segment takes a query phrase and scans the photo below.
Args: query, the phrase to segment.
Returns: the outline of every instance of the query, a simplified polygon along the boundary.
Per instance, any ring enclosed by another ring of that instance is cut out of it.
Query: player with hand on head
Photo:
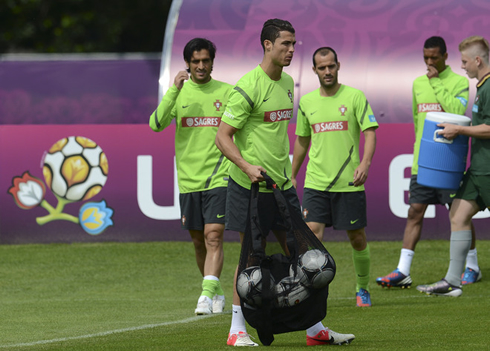
[[[291,181],[291,164],[289,158],[288,124],[292,116],[294,87],[293,79],[283,71],[284,67],[289,66],[293,57],[295,42],[295,30],[289,22],[278,19],[271,19],[264,23],[261,33],[261,42],[264,53],[262,61],[257,67],[243,76],[231,91],[226,109],[216,137],[216,145],[231,162],[227,197],[226,228],[240,232],[240,238],[242,243],[246,226],[251,184],[265,180],[260,172],[266,172],[276,183],[289,203],[300,213],[299,200]],[[234,288],[232,321],[227,344],[233,346],[258,346],[247,334],[244,316],[241,310],[239,297]],[[319,322],[307,330],[307,345],[334,344],[349,344],[355,337],[351,334],[339,334],[325,327]],[[272,230],[281,244],[285,239],[285,227],[278,213],[261,212],[267,213],[259,220],[265,233]],[[265,187],[265,183],[260,183],[259,205],[273,200],[273,193]]]
[[[423,54],[427,69],[427,73],[415,79],[413,86],[413,97],[412,108],[415,131],[414,157],[409,191],[410,195],[409,201],[410,205],[403,239],[403,243],[397,268],[389,274],[376,279],[377,284],[383,287],[398,287],[403,288],[410,287],[412,283],[410,271],[416,245],[420,239],[421,235],[424,216],[429,204],[438,204],[451,206],[452,202],[457,190],[447,190],[431,188],[417,183],[418,159],[424,124],[427,112],[439,112],[444,111],[449,113],[463,115],[466,109],[469,95],[469,86],[466,78],[453,72],[446,63],[448,56],[446,44],[443,38],[434,36],[427,39],[424,44]],[[466,261],[466,269],[463,279],[463,284],[471,284],[481,279],[481,273],[478,266],[477,253],[475,246],[475,233],[472,225],[472,246]]]
[[[417,286],[417,290],[429,294],[458,297],[463,293],[461,286],[462,276],[465,265],[465,260],[470,249],[472,240],[472,217],[480,211],[490,208],[490,79],[489,44],[487,40],[480,36],[471,36],[460,42],[459,49],[461,53],[462,68],[466,71],[469,78],[474,78],[478,79],[476,96],[472,109],[472,124],[468,126],[462,126],[446,123],[441,123],[436,126],[444,128],[438,133],[450,141],[460,135],[471,137],[470,166],[464,176],[450,209],[451,236],[450,245],[450,262],[445,278],[433,284]]]
[[[201,297],[199,297],[195,313],[199,315],[223,312],[225,301],[224,293],[219,280],[223,265],[224,254],[223,249],[223,239],[229,162],[218,149],[214,143],[218,127],[232,86],[226,83],[214,80],[211,76],[216,50],[215,45],[207,39],[197,38],[188,41],[183,53],[187,69],[177,73],[173,85],[164,96],[156,111],[150,117],[149,125],[155,131],[159,132],[169,126],[172,120],[176,120],[175,148],[180,198],[181,220],[182,228],[189,231],[194,245],[196,259],[198,267],[203,277]]]
[[[320,87],[300,98],[292,166],[292,182],[297,186],[296,178],[311,143],[305,181],[303,199],[303,217],[312,231],[322,241],[326,225],[337,230],[346,230],[351,244],[356,278],[356,306],[361,307],[371,307],[371,300],[369,290],[370,266],[370,253],[365,231],[367,223],[366,202],[364,187],[375,150],[376,142],[375,131],[379,126],[365,96],[361,91],[339,83],[338,75],[341,65],[333,48],[323,47],[316,50],[313,55],[313,71],[319,79]],[[359,153],[360,132],[365,136],[364,153],[361,161]]]

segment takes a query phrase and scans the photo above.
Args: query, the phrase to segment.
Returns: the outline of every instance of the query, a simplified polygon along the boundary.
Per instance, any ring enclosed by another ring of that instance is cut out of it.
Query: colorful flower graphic
[[[13,196],[15,202],[20,208],[25,209],[31,209],[41,204],[42,200],[43,201],[46,189],[44,183],[38,178],[33,176],[27,171],[20,177],[14,177],[12,181],[13,181],[13,186],[9,188],[8,192]]]
[[[99,193],[106,182],[109,169],[106,155],[97,143],[87,138],[79,136],[69,136],[56,142],[43,157],[43,173],[47,187],[41,179],[33,176],[27,171],[21,176],[12,177],[12,185],[8,191],[13,197],[16,204],[23,209],[30,209],[40,206],[49,213],[35,219],[39,226],[58,219],[78,224],[90,235],[97,235],[101,233],[108,227],[113,225],[112,217],[114,210],[108,207],[105,200],[98,203],[93,202],[87,203],[80,208],[78,217],[64,212],[65,206],[71,203],[88,200]],[[56,206],[52,206],[45,198],[47,188],[53,193],[57,200]]]
[[[79,222],[82,228],[89,234],[93,235],[97,235],[101,233],[109,226],[113,225],[113,222],[111,218],[114,212],[111,208],[107,207],[105,200],[98,203],[92,202],[87,203],[83,205],[80,209],[79,214]]]

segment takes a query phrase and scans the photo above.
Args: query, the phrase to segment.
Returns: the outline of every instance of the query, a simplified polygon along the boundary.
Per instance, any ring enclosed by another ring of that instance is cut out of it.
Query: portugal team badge
[[[219,99],[217,100],[212,104],[216,107],[216,111],[220,111],[220,109],[223,105],[222,102],[219,101]]]
[[[340,113],[341,111],[341,116],[345,116],[345,114],[347,111],[347,107],[346,107],[343,105],[342,104],[339,108]]]

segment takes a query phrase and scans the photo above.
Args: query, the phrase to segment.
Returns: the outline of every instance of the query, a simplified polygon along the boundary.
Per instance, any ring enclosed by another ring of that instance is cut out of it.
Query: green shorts
[[[470,168],[465,174],[463,178],[462,184],[457,193],[456,198],[467,200],[472,200],[476,202],[482,211],[490,206],[490,175],[473,175]]]
[[[187,230],[204,230],[204,225],[210,223],[225,224],[226,200],[227,187],[219,187],[210,190],[199,192],[186,193],[179,196],[181,212],[181,228]]]
[[[303,217],[306,222],[312,222],[323,223],[328,227],[332,227],[337,230],[355,230],[367,227],[366,200],[365,191],[351,192],[328,192],[305,188],[303,196]]]

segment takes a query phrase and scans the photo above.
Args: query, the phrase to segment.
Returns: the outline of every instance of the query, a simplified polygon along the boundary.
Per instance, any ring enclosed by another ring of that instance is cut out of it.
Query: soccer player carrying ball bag
[[[273,335],[292,331],[305,330],[325,318],[329,285],[335,276],[336,268],[334,259],[305,223],[298,212],[292,208],[270,177],[263,173],[268,189],[272,189],[276,203],[265,203],[260,196],[258,183],[252,184],[248,221],[240,256],[236,288],[246,321],[257,330],[261,342],[265,345],[270,345],[274,339]],[[268,234],[261,223],[266,218],[278,214],[282,217],[285,227],[286,237],[279,238],[278,253],[269,247],[267,254],[265,248]]]

